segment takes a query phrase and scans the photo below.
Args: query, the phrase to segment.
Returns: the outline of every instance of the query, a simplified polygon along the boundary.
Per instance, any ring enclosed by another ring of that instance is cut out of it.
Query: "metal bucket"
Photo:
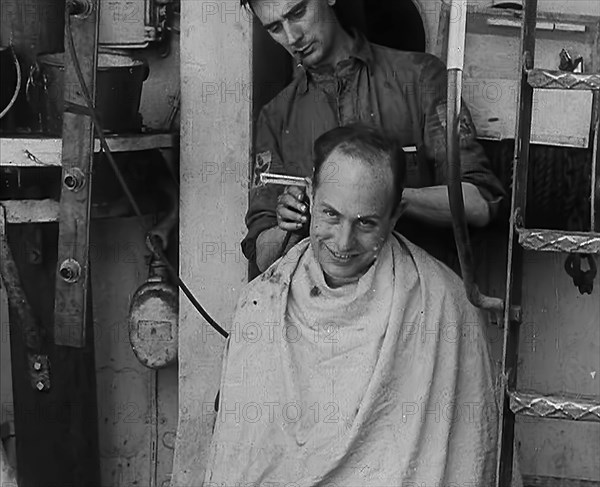
[[[140,132],[142,122],[139,110],[143,83],[149,75],[148,63],[125,55],[100,53],[98,57],[98,66],[96,80],[96,111],[100,124],[105,132],[121,133]],[[43,131],[48,134],[62,136],[62,116],[64,109],[64,53],[38,55],[37,66],[33,66],[28,85],[28,95],[32,86],[39,96],[27,96],[31,100],[37,99],[33,107],[39,116]],[[79,86],[68,88],[80,91]]]

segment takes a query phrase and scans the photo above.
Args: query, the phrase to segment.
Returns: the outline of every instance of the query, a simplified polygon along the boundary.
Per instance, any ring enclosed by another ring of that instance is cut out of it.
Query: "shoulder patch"
[[[272,156],[270,151],[265,151],[257,154],[256,156],[253,173],[253,186],[258,186],[260,183],[260,176],[262,173],[269,172],[271,166],[272,160]]]

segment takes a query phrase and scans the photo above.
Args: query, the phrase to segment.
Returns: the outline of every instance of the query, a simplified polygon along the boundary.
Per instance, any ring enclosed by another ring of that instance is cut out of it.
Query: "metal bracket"
[[[95,82],[97,66],[97,53],[99,18],[98,11],[99,0],[83,0],[72,4],[81,8],[71,8],[65,31],[65,68],[64,79],[65,87],[76,87],[64,90],[65,111],[63,117],[62,158],[62,183],[59,214],[58,266],[56,282],[54,329],[54,341],[58,345],[82,348],[85,344],[85,325],[89,271],[88,261],[91,181],[91,172],[94,150],[93,124],[87,109],[77,110],[72,107],[87,107],[85,92],[77,75],[76,60],[91,99],[95,104]],[[75,52],[71,48],[71,34]]]

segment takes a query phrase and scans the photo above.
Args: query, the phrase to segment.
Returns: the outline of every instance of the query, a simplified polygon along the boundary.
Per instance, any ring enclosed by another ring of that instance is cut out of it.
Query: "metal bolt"
[[[42,391],[44,388],[45,387],[43,382],[42,381],[38,381],[36,384],[36,388],[40,391]]]
[[[65,259],[60,266],[59,270],[59,274],[65,281],[69,283],[73,283],[77,281],[80,275],[81,271],[81,266],[76,260],[72,259]]]
[[[73,270],[70,268],[65,268],[67,267],[60,269],[61,278],[62,276],[64,280],[71,280],[74,274]]]
[[[93,4],[88,0],[68,0],[67,7],[69,14],[81,19],[85,18],[89,16],[93,10]]]
[[[86,180],[85,174],[78,167],[74,167],[64,174],[63,181],[64,186],[68,189],[75,192],[79,191],[84,185]]]
[[[36,361],[33,365],[34,370],[38,371],[41,370],[42,366],[42,364],[41,363]]]
[[[65,184],[69,189],[73,189],[76,187],[77,183],[76,179],[71,175],[67,175],[64,180]]]

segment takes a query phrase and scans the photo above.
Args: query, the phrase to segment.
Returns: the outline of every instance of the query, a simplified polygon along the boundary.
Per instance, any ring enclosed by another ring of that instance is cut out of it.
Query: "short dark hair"
[[[318,187],[323,163],[335,150],[339,150],[341,153],[355,157],[373,166],[381,165],[385,163],[389,164],[393,177],[394,193],[393,210],[399,205],[402,198],[406,175],[406,159],[401,146],[397,141],[380,128],[362,123],[355,123],[335,128],[321,135],[315,142],[314,146],[313,185],[315,189]]]

